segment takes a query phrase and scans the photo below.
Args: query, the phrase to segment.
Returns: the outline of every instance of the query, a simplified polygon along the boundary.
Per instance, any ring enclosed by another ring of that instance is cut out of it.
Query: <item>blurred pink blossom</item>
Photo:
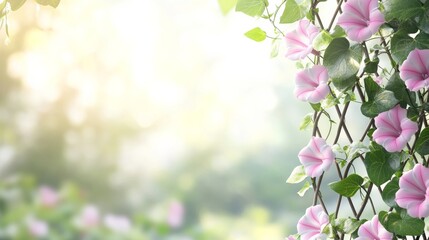
[[[44,237],[48,235],[49,231],[49,227],[47,223],[41,220],[30,218],[27,222],[28,229],[30,234],[35,237]]]
[[[40,202],[41,205],[47,207],[55,207],[59,201],[59,196],[57,192],[53,189],[47,186],[41,186],[38,192],[38,198]]]
[[[373,219],[368,221],[361,225],[358,231],[358,233],[359,237],[355,239],[358,240],[389,240],[393,239],[393,234],[387,231],[381,224],[378,219],[378,215],[376,215],[372,218]]]
[[[285,240],[296,240],[296,237],[292,235],[291,235],[287,237],[286,236]]]
[[[406,209],[408,214],[413,217],[418,218],[423,218],[429,216],[429,169],[420,164],[416,164],[413,169],[403,174],[403,175],[399,180],[399,189],[396,194],[395,199],[399,206]]]
[[[329,217],[324,211],[321,205],[317,205],[307,208],[304,216],[299,219],[297,227],[298,233],[301,237],[300,240],[308,240],[325,239],[328,237],[322,231],[329,222]]]
[[[285,34],[285,38],[287,50],[285,55],[288,59],[292,60],[296,60],[303,59],[309,54],[313,51],[312,43],[314,39],[320,31],[320,29],[305,19],[299,21],[297,29],[292,31]]]
[[[107,214],[104,218],[104,223],[106,227],[116,232],[125,233],[131,230],[131,223],[129,219],[127,217],[120,215]]]
[[[412,91],[417,91],[425,87],[429,87],[429,50],[414,49],[414,50],[410,52],[407,58],[399,68],[400,72],[400,77],[405,83],[408,89]]]
[[[171,227],[176,228],[180,227],[182,225],[184,217],[185,211],[184,207],[182,203],[177,201],[174,201],[170,204],[167,218],[167,222]]]
[[[85,206],[80,214],[76,220],[76,223],[79,227],[84,228],[92,228],[98,226],[100,221],[100,214],[98,208],[92,205],[87,205],[89,206]]]
[[[352,40],[357,42],[361,42],[369,38],[378,31],[379,27],[383,24],[385,20],[383,14],[379,11],[378,6],[378,0],[350,0],[345,3],[343,8],[343,12],[338,20],[338,24],[345,30],[348,37]]]
[[[380,86],[384,85],[383,84],[383,78],[381,76],[378,76],[373,80]]]
[[[413,135],[418,129],[417,123],[414,122],[407,118],[407,111],[398,105],[390,110],[379,114],[375,119],[375,123],[376,129],[373,134],[373,138],[375,142],[381,145],[389,152],[400,152],[406,145]]]
[[[329,169],[332,164],[334,160],[335,156],[332,150],[331,146],[329,146],[323,138],[316,137],[312,137],[308,145],[299,152],[298,157],[302,165],[304,166],[306,174],[311,177],[318,177],[325,171]]]
[[[328,94],[330,90],[327,84],[328,80],[328,74],[327,69],[323,66],[319,65],[315,65],[311,68],[298,72],[295,79],[295,94],[298,99],[302,101],[307,101],[311,103],[317,103],[324,99]]]

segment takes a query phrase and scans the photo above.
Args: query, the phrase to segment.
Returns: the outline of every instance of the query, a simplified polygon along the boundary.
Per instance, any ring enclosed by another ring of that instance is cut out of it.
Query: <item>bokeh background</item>
[[[293,98],[294,63],[284,58],[283,41],[277,41],[278,57],[270,57],[273,46],[269,40],[259,44],[245,37],[244,32],[263,23],[240,13],[222,13],[217,1],[185,0],[62,0],[58,8],[42,7],[28,0],[22,8],[8,15],[9,39],[2,28],[0,51],[0,179],[2,183],[0,187],[0,235],[5,239],[110,239],[101,235],[112,230],[116,235],[112,239],[201,239],[221,240],[280,239],[296,232],[295,224],[311,201],[311,196],[299,197],[296,193],[302,186],[286,184],[286,180],[293,168],[298,165],[297,152],[305,145],[312,132],[299,130],[300,122],[311,108]],[[100,227],[95,233],[76,224],[77,217],[89,213]],[[285,32],[292,26],[283,25]],[[39,224],[34,232],[34,222]]]

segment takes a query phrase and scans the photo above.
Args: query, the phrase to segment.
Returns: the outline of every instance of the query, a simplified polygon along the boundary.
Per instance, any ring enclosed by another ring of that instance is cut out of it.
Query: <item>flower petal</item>
[[[395,200],[400,207],[405,208],[410,216],[420,218],[429,216],[429,169],[420,164],[416,164],[413,169],[403,174],[399,181],[399,189],[395,196]]]
[[[286,47],[287,47],[286,53],[286,57],[291,60],[296,60],[303,59],[309,54],[313,51],[312,43],[314,39],[320,31],[320,29],[314,25],[310,23],[310,21],[304,19],[299,21],[297,29],[292,31],[285,34]]]
[[[328,170],[332,164],[334,160],[335,156],[333,152],[331,147],[328,145],[324,139],[317,137],[313,137],[310,141],[308,145],[299,152],[298,157],[300,161],[304,167],[307,175],[311,177],[319,177],[323,172]]]
[[[412,91],[417,91],[425,87],[429,86],[429,62],[428,64],[429,56],[429,49],[422,50],[418,49],[414,49],[414,50],[410,52],[407,58],[399,68],[400,72],[400,77],[405,83],[408,89]]]
[[[369,38],[378,31],[379,27],[384,23],[384,17],[382,13],[378,10],[378,0],[350,0],[346,2],[343,8],[343,12],[338,20],[338,24],[346,31],[347,35],[350,39],[354,41],[361,42]]]
[[[406,110],[397,105],[397,106],[393,108],[388,111],[381,113],[375,118],[375,124],[377,128],[373,133],[373,137],[374,141],[381,145],[389,152],[400,152],[406,145],[413,135],[417,132],[418,128],[417,124],[406,117]]]
[[[321,239],[325,239],[328,237],[324,234],[322,232],[324,228],[329,222],[329,217],[324,211],[321,205],[318,205],[307,208],[304,216],[299,219],[297,227],[298,232],[301,236],[300,240]]]
[[[295,82],[295,88],[294,92],[296,96],[299,100],[306,101],[313,103],[317,103],[324,99],[328,95],[330,91],[329,87],[327,84],[328,78],[328,74],[327,70],[324,66],[316,65],[311,68],[303,70],[296,75]]]

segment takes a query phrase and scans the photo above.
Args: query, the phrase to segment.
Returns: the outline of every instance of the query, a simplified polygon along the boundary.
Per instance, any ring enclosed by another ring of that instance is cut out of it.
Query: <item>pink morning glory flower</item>
[[[173,201],[169,207],[169,209],[167,219],[167,223],[173,228],[177,228],[181,226],[183,224],[185,212],[185,209],[182,203],[177,201]]]
[[[373,132],[373,138],[375,142],[381,145],[389,152],[400,152],[406,145],[412,136],[418,129],[417,123],[414,122],[407,118],[407,111],[398,105],[390,110],[379,114],[375,119],[375,124],[377,129]]]
[[[338,20],[338,24],[345,30],[348,37],[352,40],[357,42],[361,42],[369,38],[378,31],[379,27],[383,24],[385,20],[383,14],[379,11],[378,6],[378,0],[348,0],[344,6],[343,11],[341,15]]]
[[[400,72],[400,76],[409,90],[413,91],[417,91],[425,87],[429,86],[429,50],[414,49],[414,50],[410,52],[407,58],[399,68]]]
[[[312,137],[308,145],[299,152],[298,157],[301,163],[304,167],[306,174],[311,177],[318,177],[325,171],[329,169],[332,164],[334,160],[335,156],[332,150],[331,146],[329,146],[323,138],[316,137]]]
[[[383,78],[380,76],[376,76],[378,77],[375,77],[374,81],[380,86],[383,86]]]
[[[96,207],[92,205],[88,205],[86,206],[85,206],[76,220],[76,224],[78,227],[87,229],[95,227],[99,225],[100,220],[100,216],[99,209]]]
[[[429,217],[429,169],[420,164],[416,164],[413,169],[403,174],[403,175],[399,180],[399,189],[396,194],[395,199],[399,206],[406,209],[408,214],[412,217],[418,218]]]
[[[285,34],[285,38],[287,50],[286,53],[286,57],[291,60],[296,60],[303,59],[309,54],[313,51],[312,43],[314,39],[320,31],[320,29],[305,19],[301,19],[298,23],[297,29],[292,31]]]
[[[305,215],[299,219],[297,227],[298,233],[301,237],[299,238],[302,240],[307,240],[326,239],[327,235],[323,233],[323,230],[329,222],[329,217],[324,211],[321,205],[315,205],[317,206],[312,206],[306,209]]]
[[[355,239],[358,240],[389,240],[393,239],[393,234],[387,231],[381,224],[378,219],[378,218],[377,214],[372,218],[373,219],[368,221],[361,225],[358,231],[358,233],[359,237]]]
[[[130,231],[132,226],[130,220],[126,217],[121,215],[117,215],[109,214],[104,217],[104,223],[106,227],[116,232],[121,233],[125,233]]]
[[[49,227],[47,223],[41,220],[31,218],[27,220],[27,224],[29,232],[32,236],[41,238],[47,236],[49,232]]]
[[[307,101],[311,103],[317,103],[324,99],[328,94],[330,90],[327,84],[328,80],[328,74],[327,70],[324,66],[316,65],[311,68],[303,70],[296,75],[295,82],[295,94],[298,99],[303,101]]]
[[[42,205],[46,207],[55,207],[58,203],[60,199],[59,195],[55,190],[50,187],[46,186],[43,186],[39,188],[38,193],[38,197],[41,204]]]

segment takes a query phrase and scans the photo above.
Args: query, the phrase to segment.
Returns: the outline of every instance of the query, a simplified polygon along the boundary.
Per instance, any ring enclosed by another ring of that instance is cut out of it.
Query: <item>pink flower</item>
[[[181,202],[175,201],[173,202],[172,202],[169,208],[169,210],[167,220],[168,223],[171,227],[176,228],[180,227],[182,225],[184,216],[184,207]]]
[[[76,220],[76,224],[81,228],[92,228],[97,226],[98,225],[99,225],[100,220],[100,216],[98,208],[92,205],[89,205],[85,207],[84,208]]]
[[[373,80],[380,86],[384,85],[383,84],[383,78],[381,76],[378,76]]]
[[[416,164],[412,170],[407,172],[403,174],[399,181],[399,189],[396,194],[395,199],[399,206],[406,209],[408,214],[412,217],[418,218],[427,217],[429,216],[429,169],[420,164]]]
[[[48,235],[49,231],[49,227],[47,223],[43,221],[36,219],[30,218],[29,220],[28,218],[27,224],[28,230],[31,235],[35,237],[44,237]]]
[[[417,91],[425,87],[429,86],[429,50],[414,49],[414,50],[410,52],[407,58],[399,68],[400,72],[400,77],[405,83],[408,89],[412,91]]]
[[[330,90],[327,84],[328,78],[328,74],[327,70],[324,66],[316,65],[311,68],[303,70],[296,75],[295,82],[295,94],[298,99],[303,101],[307,101],[311,103],[317,103],[324,99],[328,94]]]
[[[305,58],[309,54],[313,51],[312,43],[314,39],[320,31],[320,29],[305,19],[299,21],[297,29],[292,31],[285,34],[286,46],[287,48],[286,57],[291,60],[297,60]]]
[[[287,237],[286,236],[285,240],[296,240],[296,237],[292,235],[291,235]]]
[[[373,136],[375,142],[381,145],[389,152],[400,152],[406,145],[412,136],[418,129],[417,123],[414,122],[407,118],[406,114],[408,114],[406,110],[397,105],[397,106],[390,110],[379,114],[375,119],[375,124],[377,129],[374,131]]]
[[[387,231],[381,224],[378,219],[378,215],[376,215],[371,219],[373,220],[368,221],[361,225],[358,231],[358,232],[359,237],[355,239],[357,240],[389,240],[393,239],[393,234]]]
[[[57,192],[51,188],[47,186],[42,186],[39,190],[38,194],[39,200],[42,206],[49,207],[55,207],[59,201],[59,196]]]
[[[301,163],[304,167],[307,175],[311,177],[318,177],[331,166],[334,160],[335,156],[333,152],[331,147],[328,145],[324,139],[317,137],[312,137],[308,145],[301,150],[298,155],[299,159]]]
[[[327,238],[326,234],[322,233],[324,228],[329,222],[329,217],[324,211],[321,205],[318,205],[307,208],[304,216],[299,219],[297,227],[298,232],[301,236],[300,240],[308,240],[325,239]]]
[[[345,30],[348,37],[352,40],[357,42],[361,42],[369,38],[378,31],[379,27],[385,22],[383,14],[378,10],[378,0],[348,0],[344,6],[343,11],[341,15],[338,20],[338,24]]]
[[[104,223],[106,227],[116,232],[123,233],[125,233],[131,230],[131,223],[129,219],[127,217],[119,215],[118,215],[109,214],[104,217]]]

